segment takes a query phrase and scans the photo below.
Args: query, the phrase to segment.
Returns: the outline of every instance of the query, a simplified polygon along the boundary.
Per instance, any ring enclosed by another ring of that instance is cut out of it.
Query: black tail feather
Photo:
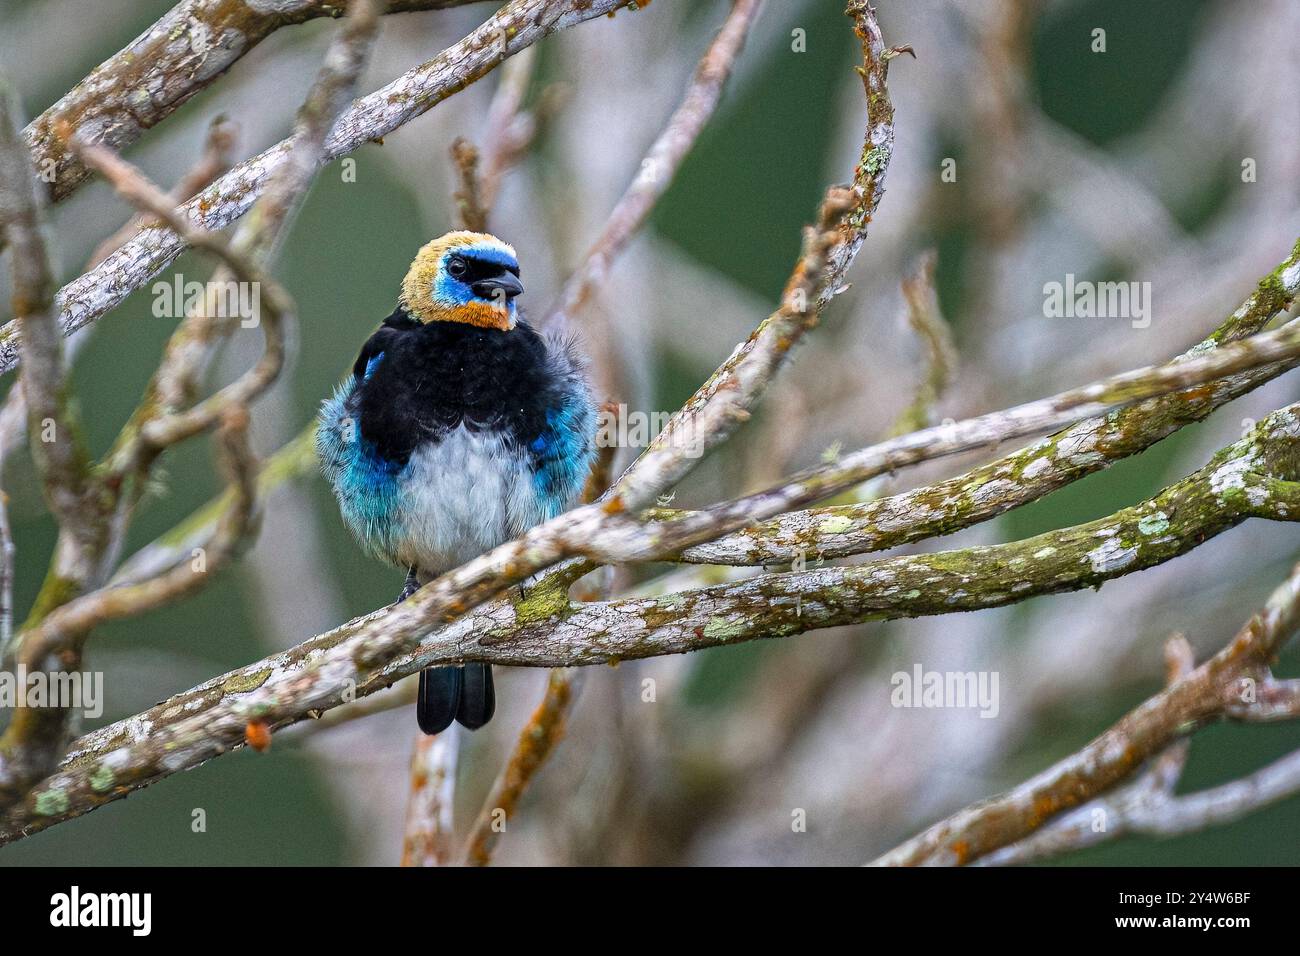
[[[417,721],[424,734],[432,735],[442,732],[451,724],[456,715],[462,692],[463,672],[461,667],[424,668],[420,673],[417,703]]]
[[[456,719],[471,731],[485,725],[492,717],[495,709],[495,694],[491,665],[477,662],[463,665],[463,680],[459,706],[456,713]]]
[[[455,719],[470,730],[478,729],[490,720],[495,711],[495,694],[490,664],[471,663],[461,666],[427,668],[420,673],[417,703],[417,720],[422,732],[431,735],[443,732]]]

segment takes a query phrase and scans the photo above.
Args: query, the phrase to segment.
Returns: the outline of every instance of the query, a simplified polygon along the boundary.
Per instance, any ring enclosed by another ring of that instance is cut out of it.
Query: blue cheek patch
[[[490,305],[496,307],[498,301],[494,298],[480,296],[474,293],[470,287],[444,273],[440,273],[434,285],[434,299],[445,307],[451,309],[473,303]],[[511,316],[516,315],[516,304],[511,299],[506,305],[506,313]]]
[[[468,246],[451,250],[445,255],[437,274],[433,289],[433,299],[446,306],[453,307],[472,302],[494,304],[495,300],[476,295],[468,285],[450,276],[446,270],[446,262],[449,257],[456,254],[463,254],[479,261],[491,263],[517,272],[518,266],[516,260],[504,251],[491,247]],[[512,300],[508,306],[508,314],[515,315],[515,306]]]
[[[443,270],[440,270],[434,286],[434,298],[444,304],[453,306],[466,304],[478,298],[467,285],[454,279]]]
[[[368,360],[362,379],[368,381],[386,353],[380,352]]]

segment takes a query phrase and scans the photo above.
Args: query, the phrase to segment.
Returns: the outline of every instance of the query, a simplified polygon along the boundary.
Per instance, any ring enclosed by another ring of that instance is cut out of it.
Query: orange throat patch
[[[492,328],[504,331],[512,330],[515,323],[510,311],[487,303],[472,302],[453,307],[429,306],[414,310],[407,302],[408,311],[423,322],[438,321],[458,322],[482,328]]]

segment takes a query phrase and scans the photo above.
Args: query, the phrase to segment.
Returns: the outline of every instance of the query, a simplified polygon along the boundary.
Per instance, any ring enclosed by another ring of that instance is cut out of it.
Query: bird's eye
[[[459,278],[465,275],[467,271],[467,263],[461,257],[454,257],[449,260],[447,267],[448,273],[454,278]]]

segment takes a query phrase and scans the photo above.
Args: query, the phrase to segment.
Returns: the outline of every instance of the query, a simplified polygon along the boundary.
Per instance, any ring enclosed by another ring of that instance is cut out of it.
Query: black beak
[[[509,272],[504,272],[498,276],[480,279],[474,282],[471,287],[476,295],[486,299],[498,300],[502,298],[508,301],[525,291],[519,278]]]

